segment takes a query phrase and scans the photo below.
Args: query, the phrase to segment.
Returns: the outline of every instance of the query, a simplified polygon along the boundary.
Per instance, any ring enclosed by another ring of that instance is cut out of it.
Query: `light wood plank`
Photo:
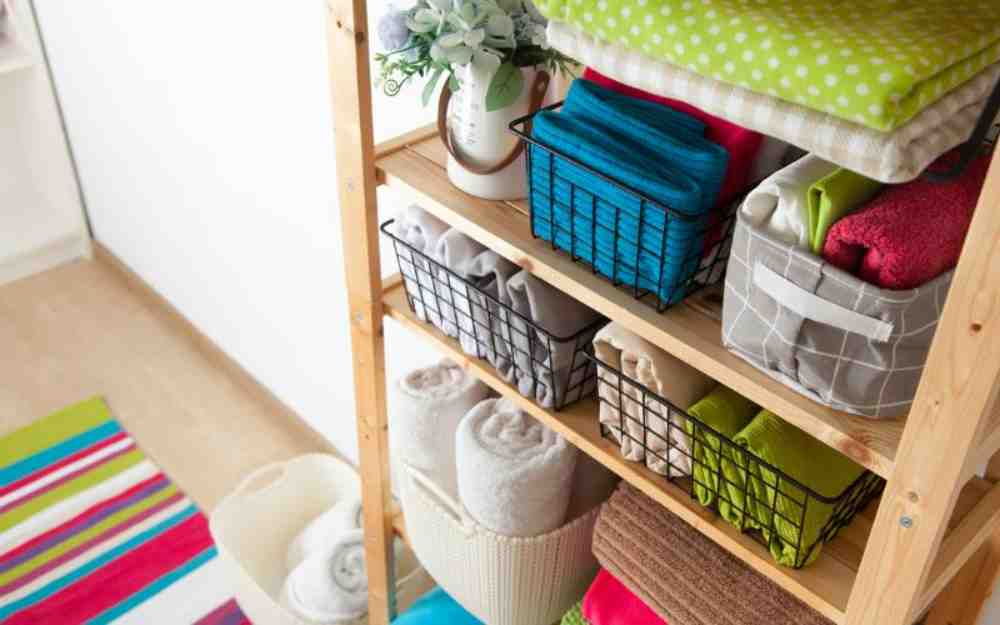
[[[890,473],[905,420],[873,421],[833,410],[816,403],[775,381],[727,351],[721,344],[719,323],[682,305],[662,314],[641,303],[546,243],[533,237],[526,216],[506,203],[486,201],[469,196],[452,186],[438,161],[439,141],[433,139],[379,160],[377,165],[386,182],[429,211],[524,268],[608,317],[624,324],[633,331],[768,409],[883,476]]]
[[[977,625],[984,606],[992,594],[1000,575],[1000,532],[995,532],[987,541],[935,601],[929,613],[924,625]]]
[[[369,582],[368,600],[370,625],[389,625],[396,612],[395,568],[392,545],[394,538],[389,466],[383,323],[376,196],[370,66],[365,0],[329,0],[328,33],[331,96],[333,107],[343,251],[348,295],[354,383],[364,518],[365,553]]]
[[[800,571],[776,565],[766,549],[749,537],[739,532],[694,501],[685,490],[667,481],[641,464],[623,460],[616,444],[600,436],[597,418],[597,402],[592,399],[580,401],[559,412],[546,410],[519,394],[515,388],[501,378],[488,362],[465,355],[457,341],[418,319],[409,308],[404,288],[397,275],[386,281],[383,299],[386,314],[428,341],[501,394],[512,399],[522,408],[568,439],[567,440],[693,526],[756,570],[838,624],[844,621],[847,604],[875,517],[878,505],[874,502],[831,543],[825,546],[822,558]],[[972,515],[994,505],[988,500],[996,491],[989,482],[975,477],[961,491],[949,526],[960,532],[963,524],[978,525],[980,520],[969,521]],[[944,571],[952,564],[944,561],[939,566]]]
[[[993,537],[1000,528],[1000,485],[993,488],[943,541],[928,575],[928,582],[921,599],[915,609],[915,614],[920,614],[930,606],[938,595],[979,549]]]
[[[942,543],[970,457],[974,455],[984,423],[994,414],[1000,376],[1000,352],[997,348],[1000,314],[1000,224],[1000,160],[995,156],[950,290],[885,493],[848,608],[848,625],[910,625],[925,604],[928,579],[933,585],[940,566],[961,567],[972,555],[963,546],[972,543],[986,526],[968,527],[954,556],[941,565],[933,559]],[[981,523],[990,523],[994,510],[984,508]],[[947,554],[959,540],[946,541],[941,551]]]
[[[426,143],[426,140],[437,135],[437,129],[436,124],[430,124],[418,128],[388,140],[380,143],[375,146],[375,158],[379,159],[398,151],[417,144]]]

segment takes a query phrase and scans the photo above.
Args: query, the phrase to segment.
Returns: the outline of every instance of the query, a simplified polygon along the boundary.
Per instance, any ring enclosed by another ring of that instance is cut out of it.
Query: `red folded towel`
[[[602,568],[583,598],[582,609],[583,615],[591,625],[666,625],[666,621],[662,619],[611,574]]]
[[[720,191],[718,205],[723,206],[736,197],[749,183],[748,176],[763,141],[763,135],[709,114],[684,102],[658,96],[618,82],[587,67],[584,78],[616,92],[633,97],[662,104],[680,112],[687,114],[706,124],[706,138],[726,149],[730,156],[725,176]]]
[[[985,154],[972,163],[958,179],[945,183],[935,183],[922,179],[886,189],[862,208],[836,222],[829,231],[823,250],[823,257],[830,263],[858,276],[865,281],[883,288],[896,290],[916,288],[956,266],[990,162],[990,155]],[[938,164],[947,165],[958,157],[952,152],[938,160]]]

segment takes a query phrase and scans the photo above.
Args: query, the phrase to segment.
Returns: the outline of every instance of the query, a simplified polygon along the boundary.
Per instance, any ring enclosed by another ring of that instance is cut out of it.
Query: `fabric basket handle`
[[[473,174],[486,175],[498,172],[510,165],[522,154],[525,148],[525,141],[518,140],[508,155],[496,164],[491,166],[479,165],[469,162],[461,156],[454,146],[447,122],[448,107],[452,96],[452,92],[447,83],[441,90],[438,106],[437,125],[439,137],[451,156],[464,168]],[[539,70],[531,86],[529,113],[535,113],[541,106],[550,82],[549,73]],[[530,120],[527,128],[530,133]]]
[[[874,341],[883,343],[888,341],[894,329],[894,324],[861,314],[828,301],[801,287],[757,261],[753,269],[753,284],[784,307],[807,319],[866,337]]]
[[[476,533],[474,521],[469,516],[460,502],[455,501],[453,497],[438,486],[434,481],[421,471],[402,462],[401,464],[406,474],[416,487],[424,490],[434,497],[437,501],[445,507],[446,511],[461,528],[463,533],[469,538]]]

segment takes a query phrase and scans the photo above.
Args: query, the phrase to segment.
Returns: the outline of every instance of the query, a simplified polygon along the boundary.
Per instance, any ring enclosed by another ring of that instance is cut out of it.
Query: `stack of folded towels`
[[[795,567],[811,562],[820,554],[821,544],[811,549],[835,510],[784,480],[776,492],[776,475],[753,458],[761,461],[827,498],[837,497],[863,474],[864,469],[840,453],[765,410],[613,322],[600,331],[594,341],[595,357],[602,363],[598,368],[599,419],[606,432],[619,443],[622,455],[672,479],[691,475],[693,494],[703,506],[716,508],[722,517],[739,529],[761,530],[777,563]],[[799,522],[807,497],[806,516]]]
[[[766,410],[761,410],[732,390],[721,385],[689,408],[688,413],[698,421],[690,419],[684,424],[692,442],[693,492],[702,505],[716,507],[724,518],[740,530],[755,529],[762,533],[776,562],[784,566],[797,567],[812,563],[819,555],[823,546],[818,542],[835,511],[834,505],[824,503],[788,481],[788,477],[826,498],[836,498],[862,476],[864,469],[842,454]],[[781,472],[781,479],[769,466]]]
[[[810,154],[775,173],[749,194],[741,208],[744,220],[788,245],[821,256],[828,262],[878,287],[891,290],[913,289],[934,279],[956,266],[986,174],[991,155],[981,154],[957,179],[944,183],[933,183],[922,179],[890,187],[835,165]],[[958,158],[958,154],[950,153],[939,159],[939,164],[947,166]]]
[[[618,183],[612,183],[536,145],[531,145],[531,203],[533,232],[587,262],[609,279],[654,292],[661,300],[673,303],[685,297],[684,285],[700,265],[709,212],[718,201],[729,157],[725,149],[705,138],[705,124],[690,116],[664,106],[620,94],[585,80],[576,80],[560,111],[543,111],[533,118],[532,136],[537,142],[572,158]],[[645,202],[629,188],[654,201]]]
[[[432,323],[449,336],[458,338],[465,353],[488,360],[508,382],[516,385],[521,393],[545,407],[561,406],[565,400],[582,397],[593,388],[587,386],[587,368],[574,340],[564,340],[590,328],[596,329],[602,319],[597,313],[513,264],[456,229],[451,228],[419,207],[411,205],[396,218],[396,234],[423,255],[399,253],[400,268],[419,319]],[[574,396],[567,397],[568,389],[573,389]]]
[[[753,130],[802,146],[821,158],[885,183],[902,183],[916,178],[931,162],[969,137],[1000,75],[1000,21],[996,20],[995,6],[975,0],[928,0],[912,3],[840,3],[823,0],[799,0],[793,14],[783,5],[771,3],[693,3],[686,0],[645,0],[639,6],[625,0],[540,0],[536,5],[549,20],[548,43],[557,50],[613,78],[669,98],[676,98]]]
[[[399,458],[408,470],[419,471],[438,485],[444,494],[458,501],[471,518],[490,531],[505,536],[530,537],[548,533],[594,508],[607,498],[617,481],[614,475],[588,457],[583,456],[560,435],[545,427],[509,400],[492,396],[487,387],[452,362],[447,361],[409,373],[394,386],[390,399],[390,443],[393,457]]]
[[[603,568],[583,599],[580,615],[591,625],[818,625],[831,625],[828,620],[776,585],[630,485],[623,483],[601,510],[595,529],[593,551]]]

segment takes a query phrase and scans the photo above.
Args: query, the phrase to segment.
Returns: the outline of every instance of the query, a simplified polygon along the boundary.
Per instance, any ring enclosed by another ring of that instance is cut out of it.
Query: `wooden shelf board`
[[[611,319],[622,323],[648,340],[766,408],[884,477],[890,476],[906,419],[875,421],[833,410],[816,403],[775,381],[727,351],[721,344],[719,322],[683,304],[663,314],[640,302],[544,242],[532,236],[524,202],[494,202],[471,197],[451,185],[444,168],[445,150],[436,136],[415,133],[409,144],[397,145],[376,163],[379,179],[441,219]]]
[[[776,565],[767,550],[749,536],[741,533],[691,498],[687,492],[641,464],[623,460],[616,444],[601,437],[596,416],[598,408],[594,399],[580,401],[559,412],[548,411],[520,395],[515,388],[501,378],[488,362],[465,355],[457,341],[417,318],[409,307],[404,286],[397,275],[387,281],[383,301],[386,315],[429,341],[502,395],[511,398],[523,409],[565,437],[573,444],[668,509],[753,568],[836,623],[843,622],[848,600],[878,508],[878,502],[873,502],[832,542],[824,547],[823,555],[813,564],[799,571]],[[946,537],[939,557],[933,567],[925,599],[927,605],[981,543],[973,543],[971,533],[989,535],[985,524],[1000,522],[1000,490],[985,480],[975,478],[961,491],[950,526],[955,532]],[[402,514],[397,514],[398,527],[402,529]]]

